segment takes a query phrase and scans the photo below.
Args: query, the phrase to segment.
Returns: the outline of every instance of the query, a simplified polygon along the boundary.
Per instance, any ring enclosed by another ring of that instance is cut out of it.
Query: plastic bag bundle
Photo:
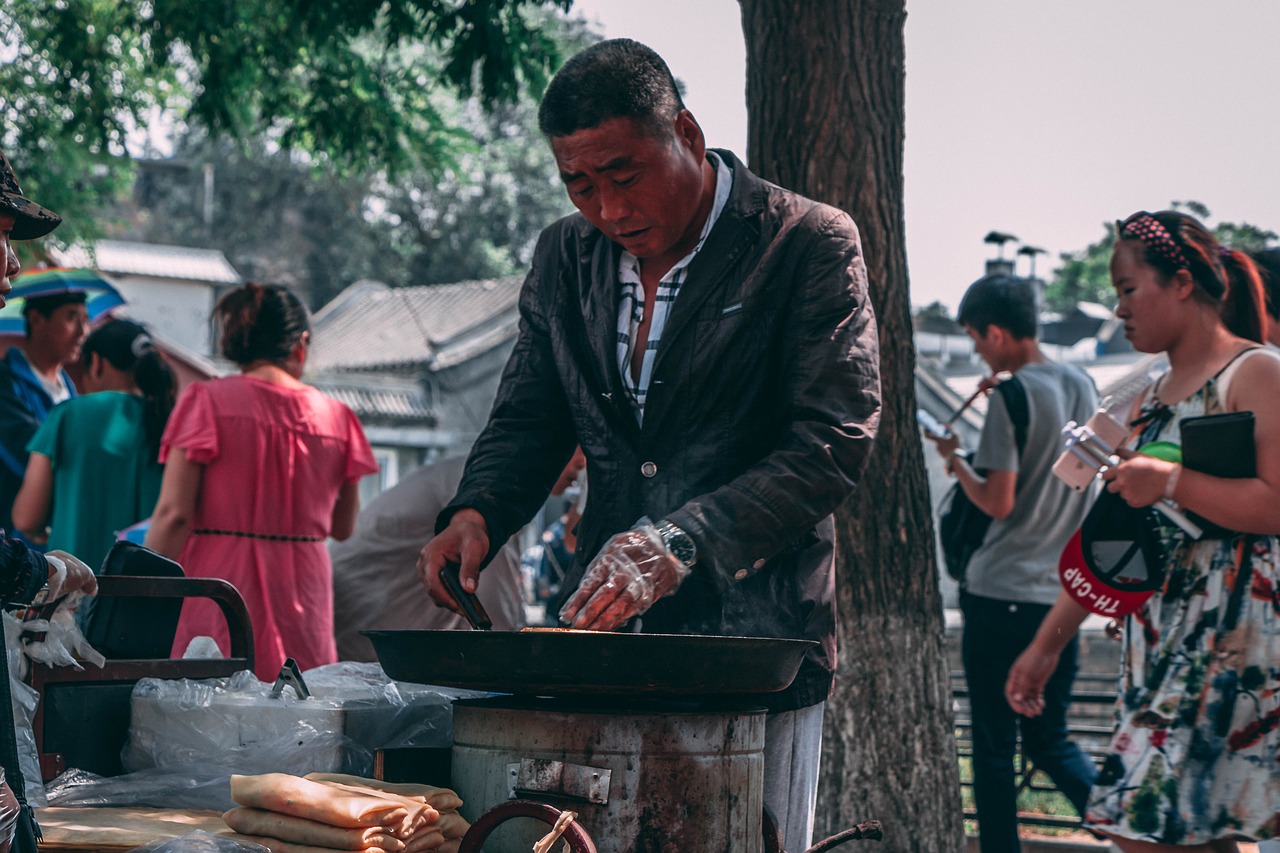
[[[15,736],[20,768],[25,785],[25,793],[28,804],[37,808],[47,805],[46,797],[32,725],[39,700],[39,693],[23,681],[29,664],[19,639],[23,631],[23,624],[6,611],[1,610],[8,658],[8,669],[12,709],[15,725]]]
[[[23,629],[30,634],[43,634],[43,638],[26,643],[23,648],[27,657],[34,662],[54,667],[68,665],[82,671],[81,661],[88,662],[100,668],[105,664],[105,658],[91,646],[77,624],[76,613],[85,596],[82,591],[76,590],[65,597],[48,620],[32,620],[22,623]]]

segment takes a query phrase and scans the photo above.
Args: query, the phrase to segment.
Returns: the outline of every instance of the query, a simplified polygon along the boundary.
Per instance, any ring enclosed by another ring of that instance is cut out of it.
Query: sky
[[[1199,200],[1213,213],[1208,223],[1244,221],[1280,233],[1280,2],[1276,0],[1069,0],[907,0],[906,60],[905,216],[912,305],[941,301],[952,309],[995,251],[981,239],[993,229],[1049,251],[1037,261],[1036,274],[1045,277],[1058,263],[1059,252],[1077,252],[1104,236],[1104,223],[1143,209],[1164,209],[1174,201]],[[597,24],[605,37],[632,37],[658,50],[687,88],[686,103],[702,125],[710,144],[743,153],[746,146],[745,55],[737,0],[575,0],[573,9]],[[1029,272],[1025,257],[1018,272]]]

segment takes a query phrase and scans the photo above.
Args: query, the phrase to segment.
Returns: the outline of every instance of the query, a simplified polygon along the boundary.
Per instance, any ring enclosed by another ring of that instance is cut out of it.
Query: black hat
[[[15,217],[16,221],[9,238],[15,240],[28,240],[42,237],[54,230],[62,221],[59,215],[26,198],[22,193],[15,174],[7,158],[0,151],[0,213],[6,213]]]

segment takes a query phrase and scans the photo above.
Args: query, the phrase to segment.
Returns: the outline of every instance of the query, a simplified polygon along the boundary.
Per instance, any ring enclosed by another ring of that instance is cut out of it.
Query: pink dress
[[[286,657],[293,657],[303,669],[334,662],[336,657],[333,623],[332,569],[325,541],[330,532],[333,509],[341,487],[379,469],[358,420],[347,407],[309,387],[285,387],[242,375],[193,384],[182,392],[163,435],[160,459],[163,463],[172,448],[181,448],[189,460],[204,467],[191,533],[178,559],[188,576],[222,578],[235,585],[247,603],[254,635],[256,675],[263,681],[274,681]],[[186,599],[174,644],[174,656],[182,655],[193,636],[208,635],[215,639],[224,655],[230,655],[228,629],[220,610],[210,599]]]

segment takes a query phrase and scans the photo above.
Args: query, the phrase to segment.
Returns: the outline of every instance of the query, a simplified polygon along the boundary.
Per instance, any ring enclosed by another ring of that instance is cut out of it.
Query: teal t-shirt
[[[123,392],[101,392],[74,398],[54,407],[28,444],[28,451],[49,457],[52,465],[53,485],[49,519],[50,533],[48,548],[65,550],[81,559],[97,572],[116,537],[117,532],[151,516],[159,494],[163,470],[154,452],[147,446],[143,399]]]

